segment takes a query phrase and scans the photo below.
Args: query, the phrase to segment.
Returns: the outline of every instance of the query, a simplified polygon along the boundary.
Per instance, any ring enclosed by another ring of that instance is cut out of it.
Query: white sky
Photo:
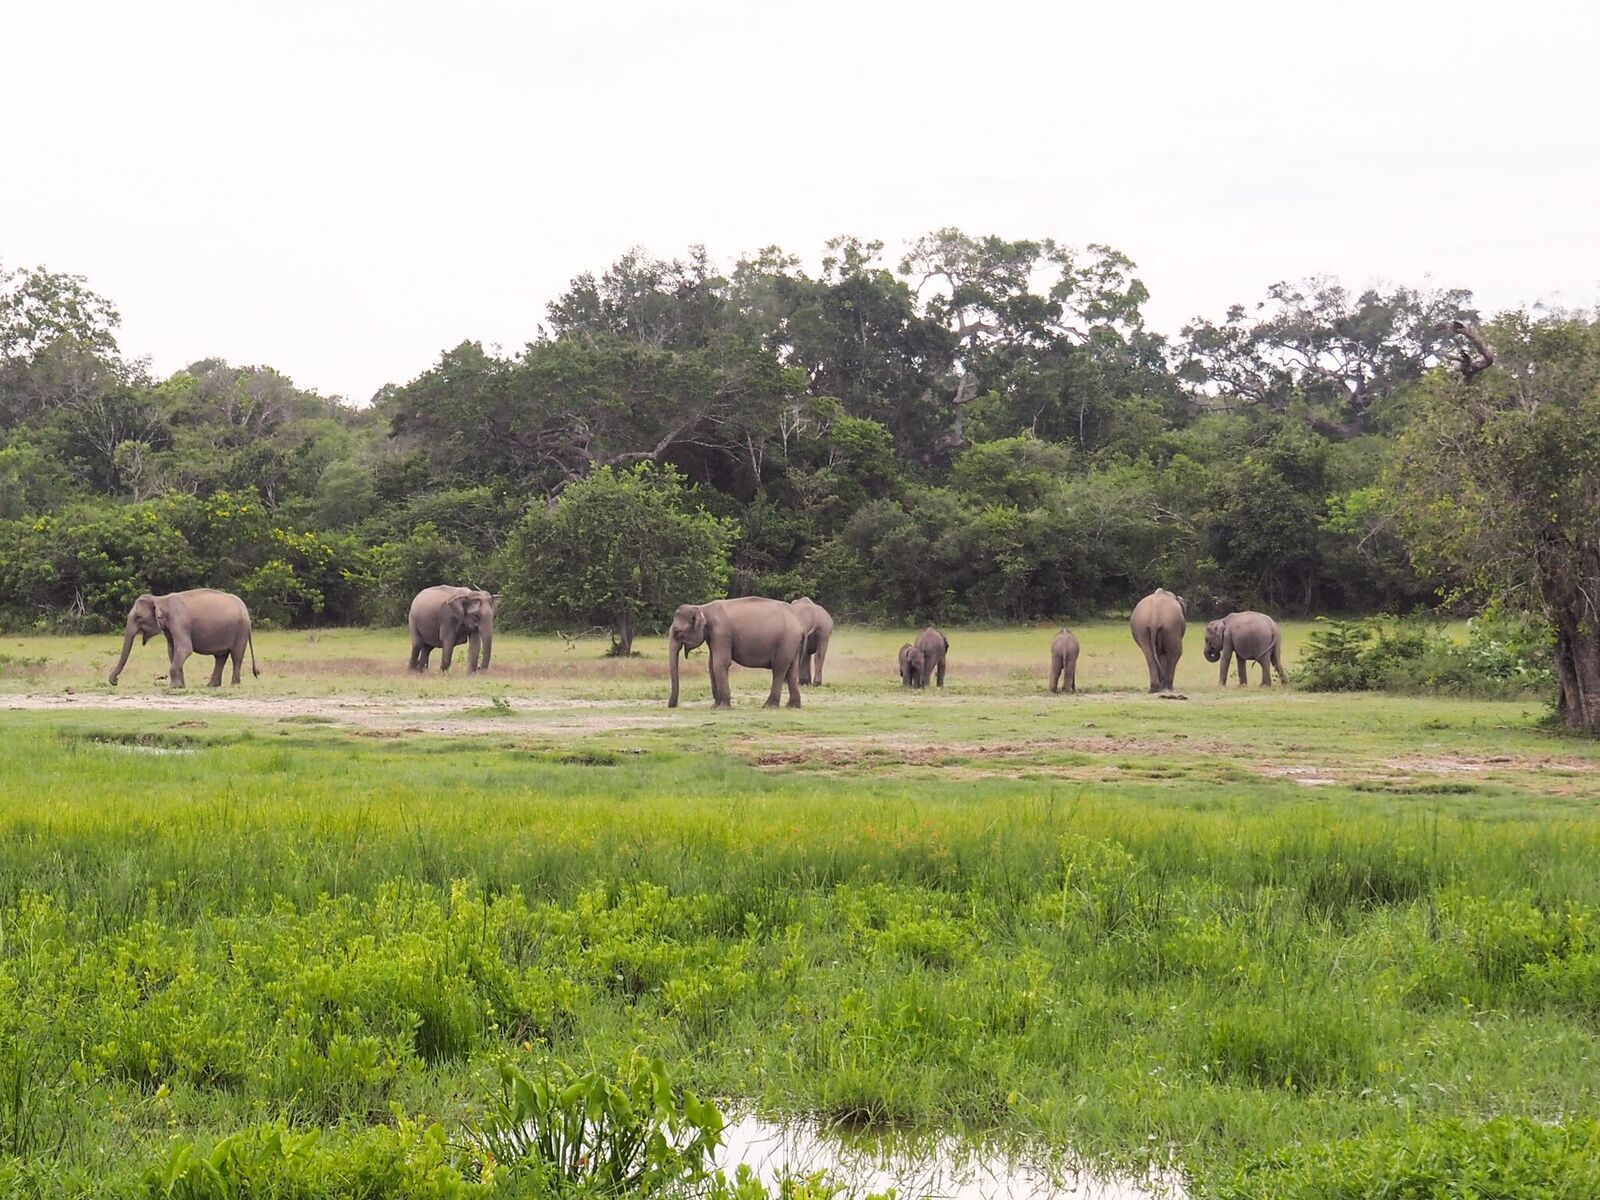
[[[1258,299],[1272,281],[1328,271],[1354,286],[1379,281],[1473,287],[1485,309],[1542,301],[1591,306],[1600,296],[1600,9],[1590,3],[1116,3],[608,0],[602,3],[414,2],[131,3],[126,0],[0,0],[0,262],[82,274],[123,312],[122,347],[165,373],[203,356],[277,366],[302,385],[364,401],[384,382],[406,382],[464,337],[520,349],[573,274],[603,268],[632,243],[669,258],[702,241],[721,262],[773,242],[815,264],[828,237],[847,232],[899,246],[934,227],[1112,245],[1134,257],[1151,292],[1150,323],[1173,334],[1187,317]]]

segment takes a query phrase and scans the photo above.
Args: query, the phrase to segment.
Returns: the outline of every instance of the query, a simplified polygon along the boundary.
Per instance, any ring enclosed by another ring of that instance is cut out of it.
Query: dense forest
[[[118,312],[86,279],[41,268],[0,271],[0,620],[13,629],[94,629],[118,624],[135,595],[208,584],[240,592],[261,621],[289,625],[397,622],[416,589],[442,580],[509,589],[507,619],[545,626],[567,618],[549,588],[525,585],[545,525],[580,482],[634,480],[610,494],[647,498],[613,518],[678,507],[714,529],[694,542],[720,561],[691,578],[734,594],[813,595],[853,619],[1024,620],[1114,611],[1157,583],[1187,593],[1204,611],[1253,605],[1284,614],[1398,612],[1495,591],[1468,568],[1463,530],[1448,526],[1452,484],[1419,437],[1436,426],[1479,352],[1461,333],[1479,320],[1468,291],[1349,290],[1329,278],[1284,284],[1168,337],[1147,327],[1135,263],[1112,248],[971,236],[946,228],[888,255],[880,242],[833,240],[816,275],[775,247],[721,269],[701,247],[669,262],[635,251],[571,282],[521,351],[507,354],[470,341],[444,350],[424,374],[357,404],[303,390],[275,369],[204,358],[163,379],[117,344]],[[1490,340],[1541,355],[1595,354],[1592,317],[1510,314],[1483,325]]]

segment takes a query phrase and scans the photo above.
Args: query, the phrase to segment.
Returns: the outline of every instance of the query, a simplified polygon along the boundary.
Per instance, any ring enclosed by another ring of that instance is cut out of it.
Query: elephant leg
[[[413,631],[411,639],[411,652],[407,668],[413,671],[426,670],[427,648],[420,637]]]
[[[1076,660],[1072,659],[1068,661],[1066,675],[1066,690],[1070,693],[1076,693]]]
[[[732,660],[731,646],[713,646],[709,656],[709,667],[714,704],[715,708],[731,708],[731,689],[729,683],[729,677]]]
[[[231,652],[226,652],[214,656],[214,668],[208,684],[209,687],[217,688],[221,686],[223,673]]]
[[[936,683],[938,688],[943,689],[945,678],[946,664],[945,657],[941,654],[936,670]]]
[[[821,686],[823,682],[823,669],[828,647],[828,637],[819,637],[816,644],[814,658],[814,677],[813,682],[815,686]]]
[[[1271,664],[1277,675],[1280,683],[1287,684],[1287,678],[1281,663],[1281,647],[1278,641],[1274,641],[1270,653]]]
[[[1162,691],[1161,665],[1156,650],[1153,631],[1137,641],[1146,661],[1149,678],[1149,692],[1154,693]]]
[[[186,639],[172,639],[169,663],[169,686],[178,690],[186,687],[183,668],[185,662],[192,653],[192,647]]]
[[[1060,660],[1053,658],[1052,660],[1050,682],[1050,693],[1055,694],[1059,691],[1058,686],[1064,669],[1064,665]]]
[[[1248,661],[1242,653],[1236,653],[1237,665],[1240,686],[1244,687],[1248,685],[1247,667]]]
[[[812,684],[812,662],[813,652],[808,648],[801,651],[799,658],[798,674],[800,683],[808,686]]]
[[[1270,669],[1265,654],[1258,662],[1262,673],[1261,686],[1270,688],[1271,684]]]
[[[236,686],[240,684],[245,650],[245,644],[241,642],[233,647],[230,654],[232,662],[232,685]]]
[[[795,708],[801,707],[801,700],[798,656],[791,661],[786,676],[789,694],[788,707]]]

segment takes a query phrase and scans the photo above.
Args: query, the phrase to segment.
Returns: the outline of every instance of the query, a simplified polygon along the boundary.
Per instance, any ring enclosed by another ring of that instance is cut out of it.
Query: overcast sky
[[[0,89],[9,112],[0,133],[0,262],[82,274],[123,312],[122,347],[166,373],[205,355],[277,366],[302,385],[363,401],[385,382],[406,382],[464,337],[520,348],[573,274],[604,267],[633,243],[667,258],[703,242],[721,262],[773,242],[815,263],[827,238],[844,232],[900,244],[937,227],[1114,246],[1134,257],[1151,292],[1150,322],[1174,334],[1187,318],[1258,298],[1272,281],[1325,271],[1356,285],[1385,281],[1472,287],[1486,309],[1541,301],[1592,306],[1600,295],[1600,5],[1539,2],[1508,5],[1385,3],[890,3],[777,0],[566,3],[285,2],[254,4],[0,0]]]

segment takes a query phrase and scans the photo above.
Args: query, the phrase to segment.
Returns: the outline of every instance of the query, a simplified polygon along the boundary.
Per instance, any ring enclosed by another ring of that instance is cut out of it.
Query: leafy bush
[[[620,1195],[639,1193],[653,1195],[699,1184],[712,1173],[712,1157],[721,1142],[723,1119],[717,1108],[686,1091],[675,1093],[662,1060],[634,1056],[615,1079],[600,1071],[578,1072],[564,1064],[555,1064],[550,1075],[532,1079],[508,1065],[501,1067],[505,1091],[496,1115],[474,1138],[490,1162],[517,1174],[530,1174],[551,1192]]]
[[[1498,696],[1533,693],[1548,689],[1553,683],[1550,629],[1535,617],[1491,610],[1469,622],[1467,642],[1456,641],[1437,623],[1424,617],[1406,618],[1377,617],[1358,620],[1320,619],[1299,662],[1298,683],[1312,691],[1372,690],[1406,692],[1438,692]]]

